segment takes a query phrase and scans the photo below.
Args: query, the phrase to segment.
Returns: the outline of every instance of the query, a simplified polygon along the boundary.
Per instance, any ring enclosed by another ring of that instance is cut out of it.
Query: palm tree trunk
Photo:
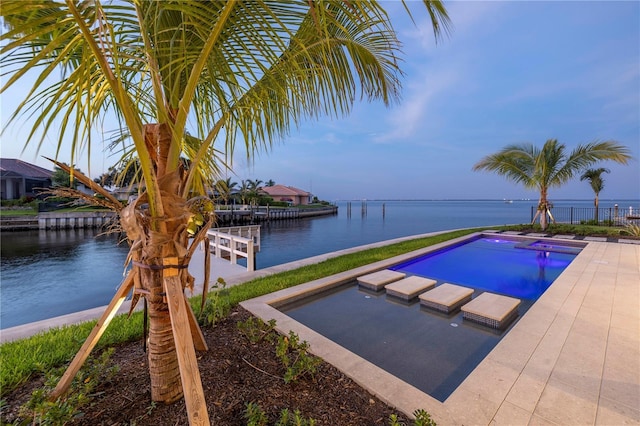
[[[597,192],[594,200],[595,214],[594,216],[596,224],[600,223],[599,222],[599,200]]]
[[[162,124],[146,124],[145,129],[145,142],[149,148],[155,168],[164,216],[160,218],[150,217],[145,205],[146,195],[142,195],[131,207],[133,211],[127,213],[128,224],[127,235],[134,242],[132,247],[137,248],[132,256],[138,266],[140,277],[139,285],[148,302],[149,327],[148,346],[148,358],[151,383],[151,396],[153,401],[168,403],[174,402],[183,396],[183,389],[171,318],[164,286],[163,270],[164,258],[183,259],[187,249],[188,237],[186,231],[190,213],[186,205],[186,200],[180,196],[181,176],[179,172],[166,174],[167,156],[171,142],[171,132],[169,126]],[[180,274],[183,290],[186,284],[187,274]]]
[[[541,190],[539,202],[538,207],[538,212],[540,215],[540,224],[543,231],[547,229],[548,225],[547,215],[548,209],[548,204],[547,193],[546,188],[542,188]]]
[[[179,367],[169,311],[162,284],[162,274],[157,271],[149,271],[148,277],[143,284],[150,293],[147,297],[149,308],[149,323],[148,354],[149,370],[151,382],[151,394],[152,400],[169,404],[180,399],[183,394]]]

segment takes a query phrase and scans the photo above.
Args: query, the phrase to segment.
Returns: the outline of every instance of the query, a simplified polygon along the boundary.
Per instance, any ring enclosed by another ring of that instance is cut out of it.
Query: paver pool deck
[[[274,307],[290,296],[301,297],[305,290],[327,284],[320,280],[244,302],[243,306],[263,319],[276,319],[280,331],[292,330],[310,343],[312,351],[344,372],[365,388],[386,402],[406,413],[424,408],[439,425],[607,425],[640,424],[640,245],[589,241],[587,246],[489,354],[444,402],[440,402],[290,318]],[[373,271],[365,267],[324,279],[334,281],[348,279]],[[371,265],[378,270],[391,266],[387,260]]]
[[[276,318],[278,329],[285,332],[292,330],[310,343],[312,351],[346,373],[362,386],[391,405],[406,413],[419,409],[426,409],[439,425],[605,425],[640,424],[640,245],[635,243],[613,243],[588,240],[588,244],[570,265],[458,388],[442,403],[298,323],[271,306],[293,295],[300,297],[309,289],[383,269],[398,261],[384,261],[243,302],[243,306],[264,319]],[[234,269],[224,278],[232,285],[257,277],[295,268],[366,248],[383,246],[394,242],[436,234],[431,233],[372,244],[314,257],[252,272]],[[0,334],[3,341],[31,334],[34,330],[28,326],[16,327],[12,336],[4,329]],[[90,315],[81,314],[67,318],[67,323],[90,319]],[[440,248],[442,244],[429,247],[426,251]]]

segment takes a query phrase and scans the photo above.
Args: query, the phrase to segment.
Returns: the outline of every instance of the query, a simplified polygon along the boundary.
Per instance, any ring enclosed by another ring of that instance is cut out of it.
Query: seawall
[[[53,229],[68,229],[101,228],[107,225],[115,218],[116,214],[110,211],[99,211],[95,212],[41,212],[36,216],[5,216],[0,218],[0,231],[40,230]],[[328,206],[310,209],[290,208],[285,209],[271,208],[258,208],[254,210],[225,210],[215,211],[218,218],[218,226],[248,224],[258,223],[273,220],[284,220],[337,214],[338,206]]]
[[[0,230],[5,231],[39,230],[54,229],[72,229],[101,228],[109,223],[115,218],[116,214],[110,211],[99,211],[95,212],[67,212],[63,213],[49,212],[42,212],[35,216],[5,216],[0,219]]]

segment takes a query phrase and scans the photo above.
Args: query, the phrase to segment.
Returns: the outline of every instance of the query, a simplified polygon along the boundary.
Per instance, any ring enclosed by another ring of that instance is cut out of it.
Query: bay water
[[[6,328],[105,305],[110,301],[122,279],[124,263],[128,249],[126,244],[119,244],[115,237],[100,236],[95,230],[51,230],[37,231],[3,232],[0,236],[0,328]],[[516,200],[512,202],[479,200],[371,201],[338,201],[338,214],[304,219],[273,221],[261,225],[261,250],[256,257],[256,268],[260,269],[329,252],[400,237],[436,231],[469,227],[485,227],[531,222],[531,207],[537,205],[535,200]],[[604,200],[599,203],[602,208],[613,207],[616,203],[622,208],[639,208],[639,200]],[[553,201],[556,207],[592,207],[593,200]]]

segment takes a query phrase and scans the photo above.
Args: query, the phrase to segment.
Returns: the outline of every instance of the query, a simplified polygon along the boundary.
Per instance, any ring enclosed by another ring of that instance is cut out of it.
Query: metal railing
[[[552,207],[551,212],[556,223],[579,224],[606,226],[625,226],[631,223],[640,223],[640,209],[612,207],[603,208],[587,207]],[[535,216],[537,208],[534,206],[531,207],[531,222]]]
[[[247,271],[255,271],[255,253],[260,250],[260,225],[253,225],[251,226],[242,226],[219,228],[213,228],[206,232],[210,240],[210,250],[218,258],[228,258],[232,264],[238,264],[238,258],[247,258]]]

